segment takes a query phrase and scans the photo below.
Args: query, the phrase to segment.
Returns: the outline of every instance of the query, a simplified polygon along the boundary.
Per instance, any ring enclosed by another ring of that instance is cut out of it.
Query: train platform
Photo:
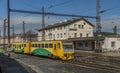
[[[21,64],[15,60],[7,56],[6,54],[0,53],[0,70],[1,72],[0,73],[34,73],[36,72],[32,71],[32,69],[22,64]]]

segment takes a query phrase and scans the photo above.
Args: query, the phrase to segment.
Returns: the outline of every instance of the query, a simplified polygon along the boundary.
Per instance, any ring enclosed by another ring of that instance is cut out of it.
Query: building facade
[[[102,47],[103,51],[120,51],[120,36],[107,36],[109,37],[105,37],[105,39],[104,39]]]
[[[62,22],[57,23],[52,25],[48,25],[45,29],[45,40],[65,40],[71,38],[86,37],[93,37],[93,31],[94,25],[90,23],[90,22],[83,18],[79,18],[79,19],[66,20]],[[41,41],[42,39],[42,29],[40,29],[38,33],[38,41]]]

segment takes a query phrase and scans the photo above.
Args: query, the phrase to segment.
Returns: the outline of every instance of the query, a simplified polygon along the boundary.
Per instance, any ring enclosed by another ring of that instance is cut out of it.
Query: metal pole
[[[25,40],[26,37],[25,32],[25,22],[23,20],[23,38],[25,42],[26,38]]]
[[[10,0],[7,0],[7,10],[8,16],[7,14],[8,22],[8,48],[7,49],[8,53],[8,57],[10,57]]]
[[[4,24],[3,28],[4,26],[3,35],[3,48],[6,52],[5,46],[6,42],[5,38],[6,40],[6,20],[8,19],[4,19]]]
[[[100,20],[101,22],[100,17],[100,0],[97,0],[96,3],[96,13],[97,11],[96,18],[96,30],[97,40],[96,38],[97,42],[97,44],[96,47],[97,45],[96,50],[97,52],[101,52],[102,50],[100,37],[101,35],[101,25]]]
[[[42,41],[45,41],[45,20],[44,11],[44,7],[42,7]]]
[[[101,31],[101,25],[100,20],[101,22],[100,17],[100,0],[97,0],[96,5],[96,10],[97,14],[96,15],[96,30],[97,36],[100,35]]]
[[[13,43],[14,41],[14,24],[12,28],[13,28]]]

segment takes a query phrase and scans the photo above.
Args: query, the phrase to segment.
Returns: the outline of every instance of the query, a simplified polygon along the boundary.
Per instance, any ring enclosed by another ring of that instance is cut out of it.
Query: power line
[[[29,2],[25,2],[25,0],[24,1],[22,0],[17,0],[27,6],[35,9],[39,10],[41,9],[37,7],[32,5],[32,4],[27,3]]]
[[[88,12],[96,9],[94,8],[90,8],[92,9],[83,10],[85,11],[75,12],[76,13],[83,13]]]
[[[90,18],[97,18],[94,16],[87,16],[79,15],[67,14],[62,14],[54,13],[46,12],[43,14],[47,15],[60,16],[75,17],[79,17]],[[16,12],[23,13],[36,14],[42,14],[42,12],[29,11],[23,10],[11,9],[9,10],[12,12]]]
[[[117,7],[114,7],[107,9],[100,11],[100,13],[103,13],[107,11],[113,10],[119,8],[119,6],[115,6]]]
[[[116,9],[120,7],[119,4],[114,7],[108,8],[109,9],[105,9],[101,11],[100,12],[100,13],[104,13],[104,12]],[[117,3],[120,2],[120,0],[117,0]]]
[[[67,1],[60,3],[52,5],[51,5],[48,7],[46,8],[52,8],[64,5],[69,3],[73,1],[69,0],[67,0]]]

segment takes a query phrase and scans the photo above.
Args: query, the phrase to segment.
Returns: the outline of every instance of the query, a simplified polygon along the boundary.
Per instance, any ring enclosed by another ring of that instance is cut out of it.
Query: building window
[[[86,36],[87,38],[89,34],[86,34]]]
[[[66,33],[63,34],[66,35]]]
[[[77,24],[74,24],[74,28],[77,28]]]
[[[59,30],[59,27],[57,27],[57,30]]]
[[[78,44],[81,48],[83,44],[82,43],[78,43]]]
[[[62,30],[62,26],[60,26],[60,30]]]
[[[62,37],[62,32],[61,34],[61,39]]]
[[[77,33],[74,33],[74,37],[77,37]]]
[[[80,33],[80,37],[82,37],[82,33]]]
[[[53,34],[53,39],[55,39],[55,34]]]
[[[64,30],[66,27],[67,26],[64,26]]]
[[[85,46],[88,47],[88,42],[87,43],[86,41]]]
[[[48,33],[49,39],[53,38],[52,37],[52,33]]]
[[[87,23],[84,22],[83,24],[85,25]]]
[[[82,25],[78,25],[79,29],[81,26]]]
[[[78,25],[79,28],[83,29],[84,27],[84,25]]]
[[[59,34],[57,34],[58,36],[59,39]]]
[[[111,47],[115,47],[115,41],[112,41],[111,43]]]
[[[81,25],[81,29],[85,28],[84,27],[84,25]]]

